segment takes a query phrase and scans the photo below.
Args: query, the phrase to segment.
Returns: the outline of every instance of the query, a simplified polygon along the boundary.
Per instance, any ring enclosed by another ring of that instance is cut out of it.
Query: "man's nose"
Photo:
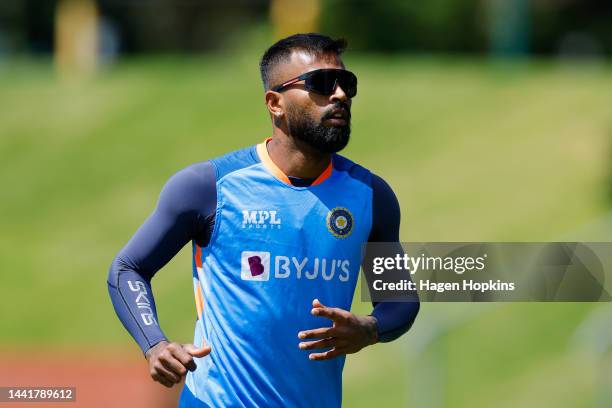
[[[349,98],[339,84],[335,87],[335,88],[334,92],[330,95],[330,102],[334,103],[339,102],[343,102],[345,103],[349,101]]]

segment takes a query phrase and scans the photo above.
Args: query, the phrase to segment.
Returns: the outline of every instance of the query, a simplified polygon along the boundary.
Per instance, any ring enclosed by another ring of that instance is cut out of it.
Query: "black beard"
[[[326,126],[321,123],[316,123],[312,117],[305,113],[289,109],[287,120],[288,129],[291,136],[302,141],[317,151],[324,153],[335,153],[340,151],[348,144],[350,137],[350,124],[343,126]],[[329,118],[324,115],[321,122]],[[348,111],[347,106],[342,106]]]

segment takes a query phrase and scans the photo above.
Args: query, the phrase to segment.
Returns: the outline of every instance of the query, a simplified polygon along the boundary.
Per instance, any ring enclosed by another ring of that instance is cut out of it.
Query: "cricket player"
[[[342,372],[346,356],[374,343],[394,340],[410,328],[419,310],[419,302],[376,302],[370,315],[362,317],[349,312],[360,268],[363,242],[399,242],[400,207],[389,184],[366,169],[338,154],[349,142],[352,99],[357,96],[357,78],[340,60],[347,42],[312,33],[294,35],[276,42],[264,53],[260,66],[265,93],[265,102],[272,121],[273,135],[259,144],[184,168],[170,178],[162,191],[156,209],[114,259],[108,275],[109,292],[117,315],[145,354],[152,378],[169,388],[187,376],[178,407],[340,407],[342,399]],[[192,270],[197,317],[193,344],[182,344],[166,339],[157,317],[150,279],[190,240],[193,248]],[[384,134],[368,135],[372,143],[380,143]]]

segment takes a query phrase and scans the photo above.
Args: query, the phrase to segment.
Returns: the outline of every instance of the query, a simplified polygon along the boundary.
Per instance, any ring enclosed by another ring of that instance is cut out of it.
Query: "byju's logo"
[[[242,210],[243,218],[242,227],[245,228],[263,228],[280,229],[281,225],[281,219],[277,214],[277,210]]]
[[[249,251],[243,251],[241,257],[241,279],[252,281],[269,281],[271,277],[278,279],[304,279],[308,280],[321,279],[325,281],[337,280],[341,282],[348,282],[351,275],[350,261],[347,259],[335,259],[314,257],[314,258],[278,255],[272,256],[269,252]]]
[[[268,281],[270,276],[270,252],[243,251],[241,258],[241,279],[255,281]]]

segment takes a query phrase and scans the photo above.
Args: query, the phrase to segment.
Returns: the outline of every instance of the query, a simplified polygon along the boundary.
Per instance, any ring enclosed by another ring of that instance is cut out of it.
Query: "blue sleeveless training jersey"
[[[209,406],[312,407],[337,407],[341,405],[343,357],[322,361],[309,361],[309,351],[299,349],[298,331],[331,326],[331,320],[310,315],[313,298],[328,306],[350,309],[360,267],[362,243],[367,241],[372,222],[372,192],[369,171],[341,156],[335,154],[328,169],[309,187],[294,187],[269,158],[266,147],[263,143],[213,160],[216,171],[217,204],[214,229],[206,248],[193,243],[193,279],[198,316],[193,343],[200,346],[205,342],[213,349],[207,357],[196,359],[198,368],[187,375],[186,386],[189,392]]]

